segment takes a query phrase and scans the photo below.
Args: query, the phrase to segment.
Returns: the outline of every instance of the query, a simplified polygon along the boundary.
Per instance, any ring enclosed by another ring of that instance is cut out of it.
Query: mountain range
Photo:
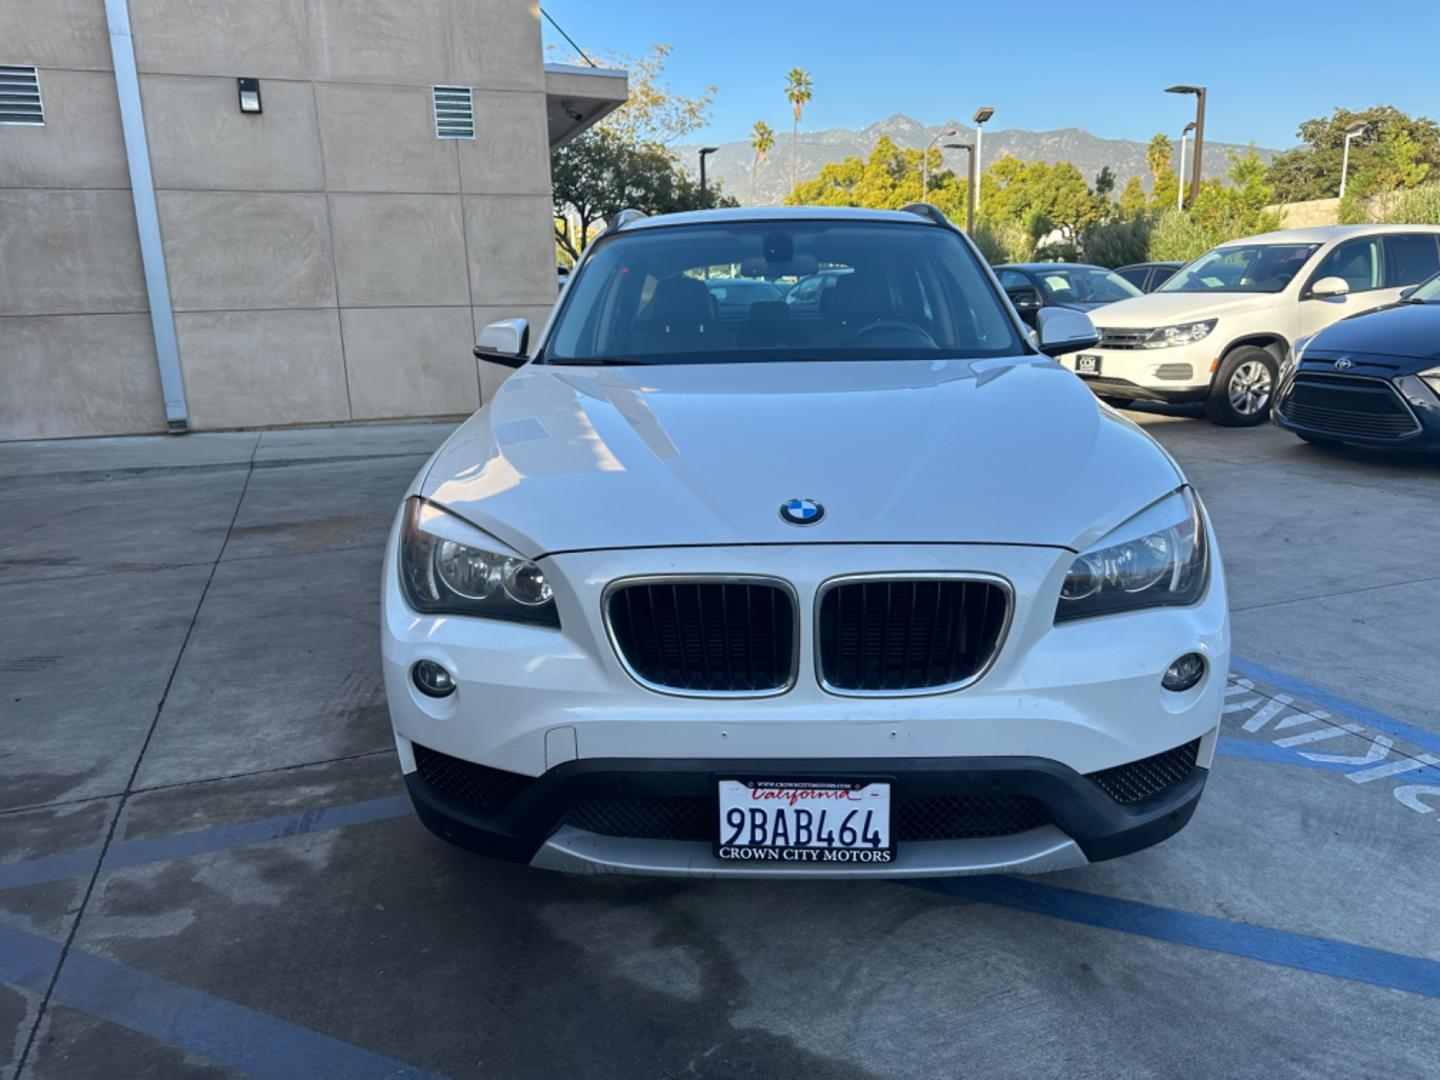
[[[1076,127],[1043,132],[987,128],[984,135],[981,167],[1007,154],[1025,161],[1072,161],[1092,184],[1102,168],[1109,166],[1116,178],[1116,195],[1131,176],[1140,176],[1148,190],[1152,183],[1145,161],[1147,143],[1116,139],[1104,139]],[[800,180],[815,178],[824,165],[852,155],[867,158],[879,137],[888,135],[898,146],[922,150],[937,134],[954,128],[958,134],[939,141],[973,142],[975,128],[953,121],[928,126],[900,113],[858,130],[834,129],[799,132],[796,173]],[[754,152],[747,140],[723,143],[707,162],[707,174],[719,179],[726,193],[748,205]],[[778,204],[790,190],[790,129],[776,125],[776,145],[754,178],[754,204]],[[1202,174],[1207,178],[1223,178],[1228,168],[1227,150],[1245,151],[1247,147],[1206,141]],[[699,145],[676,147],[683,167],[692,170]],[[946,151],[946,164],[958,172],[966,168],[963,152]],[[1278,151],[1257,147],[1260,158],[1267,160]]]

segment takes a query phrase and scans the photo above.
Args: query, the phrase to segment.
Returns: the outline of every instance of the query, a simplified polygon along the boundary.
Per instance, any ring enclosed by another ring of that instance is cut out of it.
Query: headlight
[[[1143,348],[1162,348],[1189,345],[1202,340],[1212,331],[1218,320],[1212,319],[1203,321],[1158,328],[1151,330],[1141,343]]]
[[[556,627],[560,625],[552,590],[537,563],[477,546],[486,537],[472,526],[415,496],[405,506],[398,562],[402,588],[412,609],[427,614],[449,614],[511,620]]]
[[[1172,493],[1134,517],[1075,559],[1064,581],[1055,616],[1055,623],[1147,607],[1189,605],[1201,599],[1208,581],[1208,547],[1198,501],[1188,487]]]
[[[1440,398],[1440,367],[1435,367],[1419,373],[1419,378],[1423,380],[1436,395]]]

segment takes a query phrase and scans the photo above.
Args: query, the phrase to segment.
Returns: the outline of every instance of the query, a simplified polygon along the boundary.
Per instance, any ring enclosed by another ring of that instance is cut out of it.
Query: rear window
[[[679,363],[877,359],[982,358],[1030,353],[987,274],[966,243],[952,231],[926,224],[818,220],[720,223],[638,229],[602,242],[572,285],[540,362],[559,363]]]

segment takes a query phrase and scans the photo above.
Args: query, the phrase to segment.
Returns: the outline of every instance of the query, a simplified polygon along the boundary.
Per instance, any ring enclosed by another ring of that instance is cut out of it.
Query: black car
[[[1183,266],[1183,261],[1154,261],[1118,267],[1114,272],[1145,293],[1154,292]]]
[[[994,271],[1019,315],[1027,324],[1034,325],[1036,313],[1043,307],[1059,307],[1088,312],[1107,304],[1143,294],[1139,289],[1107,268],[1092,265],[1068,263],[1029,263],[1025,264],[1007,264],[994,267]]]
[[[1439,273],[1407,291],[1397,303],[1344,319],[1308,338],[1298,339],[1282,373],[1272,418],[1276,424],[1315,444],[1351,443],[1440,452],[1440,277]]]

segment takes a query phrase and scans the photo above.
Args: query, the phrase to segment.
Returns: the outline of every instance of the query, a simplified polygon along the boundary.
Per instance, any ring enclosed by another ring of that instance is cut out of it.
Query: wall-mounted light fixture
[[[248,77],[239,77],[237,81],[239,108],[242,113],[259,114],[263,112],[259,82],[258,78]]]

